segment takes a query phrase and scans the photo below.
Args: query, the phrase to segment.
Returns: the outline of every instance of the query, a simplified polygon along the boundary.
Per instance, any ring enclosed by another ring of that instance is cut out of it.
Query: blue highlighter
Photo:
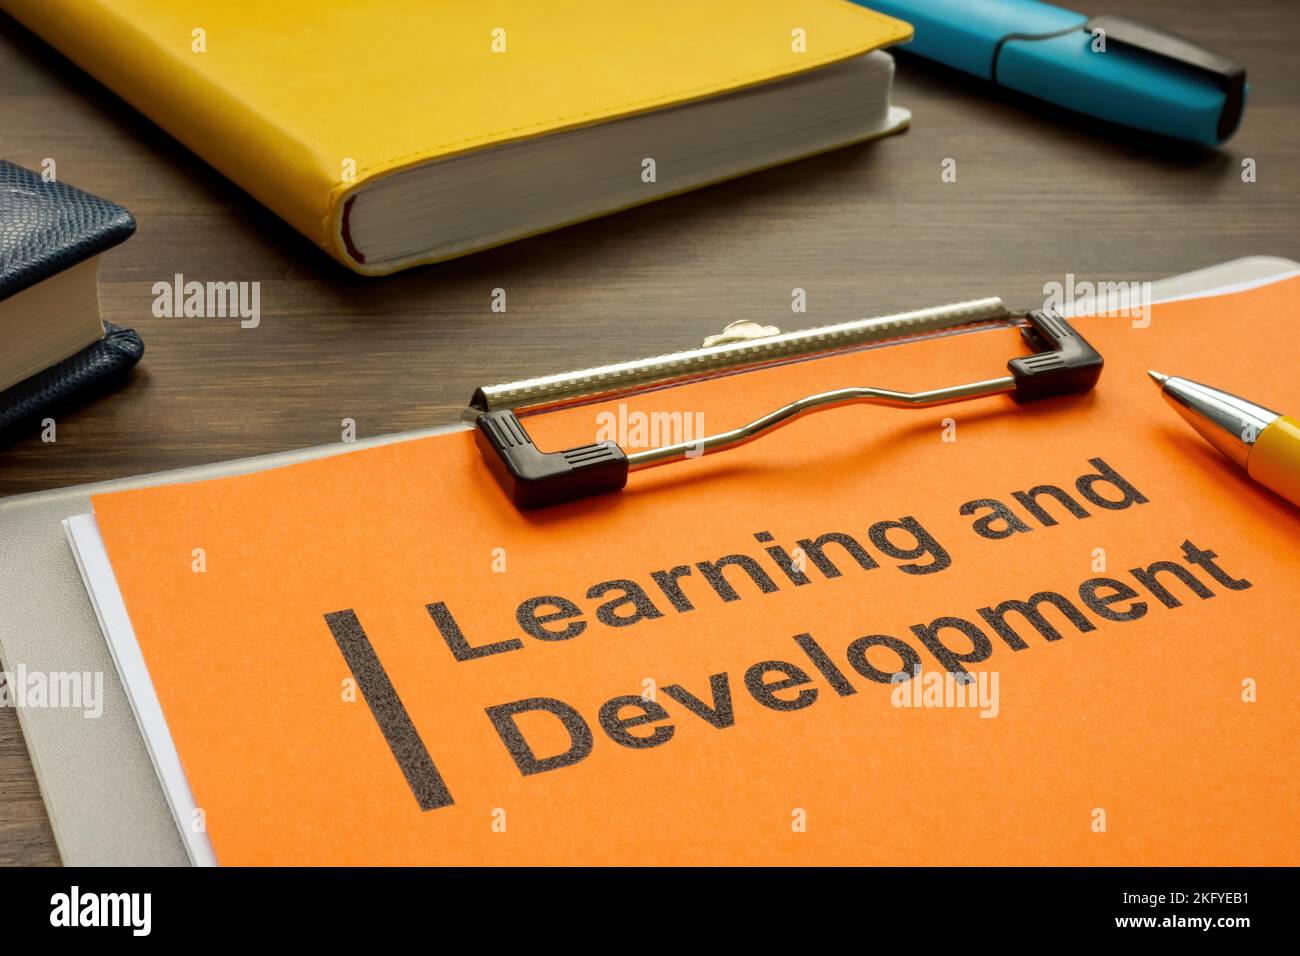
[[[1215,146],[1227,140],[1240,124],[1247,92],[1245,68],[1225,56],[1152,26],[1117,16],[1090,17],[1034,0],[861,0],[862,5],[912,23],[916,34],[906,50],[1026,94],[1101,119],[1174,138]]]

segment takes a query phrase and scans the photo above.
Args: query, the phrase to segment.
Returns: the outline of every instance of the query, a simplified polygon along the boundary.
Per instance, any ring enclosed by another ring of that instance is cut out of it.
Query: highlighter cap
[[[1155,134],[1215,146],[1231,138],[1240,124],[1247,96],[1246,70],[1232,59],[1161,28],[1116,16],[1088,17],[1034,0],[865,0],[873,8],[913,23],[915,32],[908,51],[1073,111]]]

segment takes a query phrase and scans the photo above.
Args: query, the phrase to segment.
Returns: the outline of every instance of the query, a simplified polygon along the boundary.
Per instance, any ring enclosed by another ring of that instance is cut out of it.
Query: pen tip
[[[1148,374],[1157,385],[1163,386],[1170,376],[1154,370],[1149,370]]]

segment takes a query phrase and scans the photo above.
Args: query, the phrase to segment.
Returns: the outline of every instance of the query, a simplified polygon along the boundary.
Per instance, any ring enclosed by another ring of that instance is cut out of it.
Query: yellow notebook
[[[661,0],[647,4],[579,0],[539,3],[520,0],[371,0],[365,4],[322,3],[318,0],[7,0],[8,11],[345,265],[374,276],[448,258],[894,130],[907,118],[887,103],[892,64],[877,48],[910,38],[910,25],[841,0]]]

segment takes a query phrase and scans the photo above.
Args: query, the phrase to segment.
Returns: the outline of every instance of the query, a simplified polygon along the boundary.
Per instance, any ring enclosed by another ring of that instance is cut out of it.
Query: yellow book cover
[[[910,38],[910,25],[841,0],[658,0],[654,3],[609,3],[604,0],[561,0],[540,4],[521,0],[373,0],[363,5],[301,0],[200,0],[179,4],[159,0],[2,0],[5,9],[350,269],[373,276],[469,252],[838,145],[829,143],[716,173],[700,181],[637,193],[613,208],[592,209],[570,202],[568,216],[536,227],[451,237],[436,248],[371,257],[359,252],[349,233],[353,201],[380,181],[425,165],[531,141],[787,80]],[[394,190],[376,193],[371,218],[437,217],[441,209]],[[703,136],[711,124],[700,122],[690,131]],[[403,207],[382,211],[380,197]]]

